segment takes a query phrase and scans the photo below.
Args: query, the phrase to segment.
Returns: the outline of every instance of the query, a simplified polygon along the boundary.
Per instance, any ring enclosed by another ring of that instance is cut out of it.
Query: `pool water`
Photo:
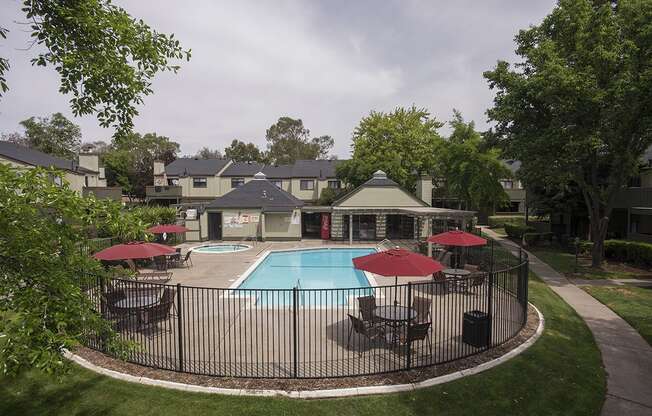
[[[246,245],[240,244],[214,244],[210,245],[200,246],[191,250],[198,253],[222,253],[237,252],[246,250],[251,247]]]
[[[238,287],[238,289],[292,289],[296,287],[300,289],[338,289],[360,288],[360,291],[302,291],[302,303],[319,304],[334,303],[341,304],[346,303],[348,296],[355,294],[361,297],[371,285],[363,272],[353,267],[352,259],[376,252],[374,248],[365,248],[347,249],[334,248],[330,249],[317,249],[280,252],[272,252],[256,267]],[[270,292],[262,292],[255,294],[260,302],[286,304],[291,303],[291,292],[280,299],[270,299]]]

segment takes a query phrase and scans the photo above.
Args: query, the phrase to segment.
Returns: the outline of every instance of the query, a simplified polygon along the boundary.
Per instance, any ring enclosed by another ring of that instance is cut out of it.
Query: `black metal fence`
[[[318,378],[369,375],[430,366],[462,359],[498,346],[515,336],[527,322],[528,262],[525,256],[518,258],[491,247],[466,252],[466,263],[480,266],[465,278],[439,278],[397,285],[341,289],[230,289],[167,285],[115,279],[99,283],[88,291],[101,313],[113,322],[120,337],[139,345],[126,357],[129,362],[162,369],[213,376],[267,378]],[[89,336],[88,347],[105,351],[100,339]]]

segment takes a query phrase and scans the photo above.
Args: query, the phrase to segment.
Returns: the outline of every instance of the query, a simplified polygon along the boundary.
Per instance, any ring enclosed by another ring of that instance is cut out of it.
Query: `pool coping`
[[[390,385],[371,386],[335,389],[313,390],[292,390],[248,389],[236,389],[202,386],[136,376],[100,367],[64,348],[64,356],[82,367],[95,372],[118,380],[152,386],[197,393],[218,394],[236,396],[283,397],[298,399],[320,399],[346,397],[405,392],[413,391],[457,380],[467,376],[475,375],[493,368],[521,354],[533,345],[542,336],[545,326],[545,318],[536,306],[528,302],[535,310],[539,319],[538,327],[533,335],[515,348],[499,357],[471,368],[413,383]]]
[[[213,252],[196,252],[196,254],[208,254],[212,255],[217,254],[221,254],[238,253],[250,250],[255,246],[247,244],[241,243],[210,243],[206,244],[202,244],[190,247],[188,249],[189,252],[195,252],[195,250],[203,247],[218,246],[243,246],[247,248],[235,251]]]

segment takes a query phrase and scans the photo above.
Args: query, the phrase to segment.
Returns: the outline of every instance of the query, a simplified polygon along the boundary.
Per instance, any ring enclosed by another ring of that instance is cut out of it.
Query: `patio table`
[[[402,326],[413,320],[417,317],[417,311],[409,307],[397,305],[390,305],[388,306],[379,306],[375,308],[375,316],[384,321],[386,325],[392,328],[391,341],[389,342],[394,343],[398,340],[398,329]]]
[[[142,323],[145,319],[144,318],[145,313],[147,308],[154,305],[159,302],[160,298],[158,296],[146,295],[137,296],[129,297],[122,299],[115,303],[115,307],[122,309],[133,311],[137,317],[138,323]]]
[[[462,269],[450,268],[452,269],[444,269],[442,272],[445,276],[453,278],[453,287],[458,290],[463,279],[469,276],[472,272],[468,270]]]

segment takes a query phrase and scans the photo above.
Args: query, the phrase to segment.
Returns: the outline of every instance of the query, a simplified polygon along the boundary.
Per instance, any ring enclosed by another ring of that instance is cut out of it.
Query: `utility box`
[[[483,348],[487,347],[490,321],[487,313],[476,310],[465,312],[463,318],[462,339],[464,343],[471,345],[477,348]]]

